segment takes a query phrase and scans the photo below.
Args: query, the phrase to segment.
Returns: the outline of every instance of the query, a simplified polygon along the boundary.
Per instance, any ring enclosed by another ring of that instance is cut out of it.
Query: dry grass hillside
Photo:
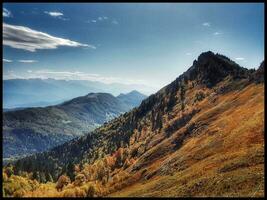
[[[164,140],[142,156],[139,160],[140,164],[149,162],[151,157],[161,158],[149,163],[144,166],[146,171],[143,179],[136,183],[109,195],[111,196],[167,196],[171,197],[180,196],[239,196],[256,197],[264,195],[264,90],[264,86],[252,84],[239,91],[234,91],[215,98],[208,98],[199,103],[200,113],[195,115],[186,126],[174,133],[171,137]],[[194,126],[194,130],[189,135],[187,130]],[[177,141],[179,145],[177,148]]]

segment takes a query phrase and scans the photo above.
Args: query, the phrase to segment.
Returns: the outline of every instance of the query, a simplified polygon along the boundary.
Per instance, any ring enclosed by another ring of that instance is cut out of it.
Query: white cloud
[[[218,35],[222,35],[224,33],[220,32],[214,32],[213,35],[217,36]]]
[[[10,47],[18,49],[22,49],[28,51],[35,52],[36,50],[43,49],[56,49],[60,46],[79,47],[87,47],[95,49],[96,47],[92,45],[84,44],[66,39],[55,37],[46,33],[37,31],[24,26],[8,25],[10,24],[3,23],[3,44]]]
[[[47,11],[43,12],[53,17],[56,17],[63,16],[63,13],[59,12],[50,12]]]
[[[125,85],[131,85],[132,89],[130,90],[136,89],[146,94],[150,94],[157,91],[159,88],[155,86],[155,84],[148,83],[147,81],[139,79],[129,79],[125,77],[101,76],[103,75],[98,74],[81,72],[79,71],[54,71],[46,69],[47,70],[35,70],[29,69],[18,73],[10,70],[9,70],[3,74],[3,80],[14,79],[31,79],[35,78],[46,79],[50,78],[58,80],[84,80],[101,82],[107,84],[117,83]]]
[[[17,62],[26,63],[34,63],[39,61],[36,60],[20,60]]]
[[[3,80],[14,79],[23,79],[24,77],[25,76],[18,75],[12,70],[8,70],[6,74],[5,72],[3,75]]]
[[[117,20],[113,19],[115,20],[112,20],[112,23],[117,25],[118,24],[119,24]]]
[[[210,27],[212,25],[208,22],[206,22],[202,23],[203,26]]]
[[[234,58],[239,61],[244,61],[246,59],[242,57],[236,57],[238,58]]]
[[[3,62],[7,62],[10,63],[14,61],[7,59],[6,59],[3,58]]]
[[[37,78],[46,79],[50,78],[60,80],[83,80],[96,81],[105,83],[109,84],[113,83],[134,84],[148,84],[143,80],[139,80],[127,79],[119,77],[107,76],[103,76],[99,74],[92,73],[88,73],[77,71],[62,71],[42,70],[35,70],[37,71],[31,70],[27,70],[25,74],[21,73],[17,74],[13,71],[8,71],[8,73],[4,74],[4,79],[22,78],[24,79]]]
[[[40,70],[32,72],[37,76],[35,77],[41,77],[58,79],[77,80],[85,80],[100,81],[105,82],[109,80],[110,80],[110,78],[104,77],[102,77],[98,74],[90,73],[86,73],[78,71],[70,72],[72,71],[61,71],[43,70]]]
[[[44,13],[45,13],[51,16],[52,17],[60,19],[65,21],[66,20],[70,20],[68,19],[63,17],[64,14],[61,12],[54,11],[54,12],[45,11]]]
[[[12,13],[8,10],[5,8],[3,8],[3,17],[11,17],[12,15]]]
[[[89,20],[88,20],[85,22],[90,23],[91,22],[96,23],[100,21],[103,21],[108,20],[108,17],[104,16],[102,17],[100,16],[95,19]]]
[[[185,54],[188,56],[191,56],[193,54],[189,52]]]

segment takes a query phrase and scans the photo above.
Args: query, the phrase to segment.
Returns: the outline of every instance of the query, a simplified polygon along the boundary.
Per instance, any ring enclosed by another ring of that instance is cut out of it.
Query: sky
[[[225,55],[242,66],[248,68],[257,68],[264,59],[264,3],[151,3],[147,4],[141,3],[33,3],[3,3],[3,79],[22,78],[44,78],[90,80],[112,83],[136,84],[145,85],[157,90],[171,82],[190,67],[199,54],[205,51],[211,51]]]

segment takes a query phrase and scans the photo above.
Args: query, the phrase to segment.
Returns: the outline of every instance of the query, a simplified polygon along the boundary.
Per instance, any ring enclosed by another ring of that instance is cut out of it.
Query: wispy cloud
[[[5,8],[3,8],[3,17],[12,17],[12,13],[8,10]]]
[[[213,35],[217,36],[218,35],[222,35],[224,33],[220,32],[214,32]]]
[[[47,11],[43,12],[53,17],[56,17],[63,16],[63,13],[59,12],[50,12]]]
[[[185,54],[188,56],[191,56],[193,54],[189,52]]]
[[[112,22],[112,23],[117,25],[118,24],[119,24],[117,20],[113,19]]]
[[[3,74],[3,80],[14,79],[23,79],[26,77],[19,74],[17,74],[12,70],[8,70],[7,72]]]
[[[3,62],[7,62],[10,63],[14,61],[7,59],[6,59],[3,58]]]
[[[94,19],[87,20],[86,23],[95,23],[107,21],[110,21],[110,20],[109,17],[105,16],[100,16]],[[118,24],[118,21],[114,19],[112,20],[111,21],[111,23],[116,24]]]
[[[55,71],[47,69],[40,70],[26,69],[28,70],[18,72],[11,70],[4,72],[3,76],[3,80],[14,79],[37,79],[35,78],[43,79],[47,79],[49,78],[57,80],[81,80],[94,81],[101,82],[107,84],[121,84],[131,86],[131,90],[135,89],[146,94],[150,94],[157,91],[159,88],[153,84],[150,83],[145,80],[139,79],[133,79],[124,77],[106,76],[100,75],[102,74],[89,73],[78,71]]]
[[[28,51],[35,52],[36,50],[43,49],[56,49],[60,46],[79,47],[87,47],[95,49],[96,47],[92,45],[84,44],[67,39],[59,38],[60,37],[55,37],[46,33],[37,31],[24,26],[9,25],[9,24],[4,23],[3,26],[3,44],[10,47],[18,49],[22,49]]]
[[[57,18],[63,20],[68,20],[68,19],[63,17],[64,14],[62,12],[54,11],[46,11],[43,13],[50,15],[52,17]]]
[[[210,27],[212,25],[208,22],[205,22],[201,24],[206,27]]]
[[[242,57],[236,57],[235,60],[242,61],[244,61],[246,59]]]
[[[39,61],[35,60],[18,60],[18,62],[25,63],[35,63]]]
[[[17,73],[13,71],[9,71],[5,74],[4,75],[4,79],[10,79],[19,78],[26,79],[35,78],[46,79],[50,78],[60,80],[85,80],[102,82],[108,84],[114,83],[133,84],[141,84],[148,85],[145,80],[128,79],[124,77],[123,78],[119,77],[109,76],[103,76],[99,74],[82,72],[80,71],[63,71],[43,70],[28,70],[24,72],[26,73],[21,73],[17,74]]]

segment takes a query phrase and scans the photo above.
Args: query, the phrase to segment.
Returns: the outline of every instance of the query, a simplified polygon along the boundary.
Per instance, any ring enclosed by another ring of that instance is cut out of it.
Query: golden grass
[[[198,131],[197,135],[187,138],[182,147],[171,154],[165,156],[154,170],[156,175],[152,179],[139,181],[135,184],[109,195],[113,197],[134,196],[143,196],[188,197],[193,196],[198,197],[227,196],[236,197],[263,197],[264,193],[264,123],[263,119],[264,111],[264,86],[253,84],[238,92],[229,93],[220,97],[216,105],[212,107],[210,103],[205,100],[198,104],[202,107],[202,112],[194,117],[190,122],[205,122],[208,126]]]

